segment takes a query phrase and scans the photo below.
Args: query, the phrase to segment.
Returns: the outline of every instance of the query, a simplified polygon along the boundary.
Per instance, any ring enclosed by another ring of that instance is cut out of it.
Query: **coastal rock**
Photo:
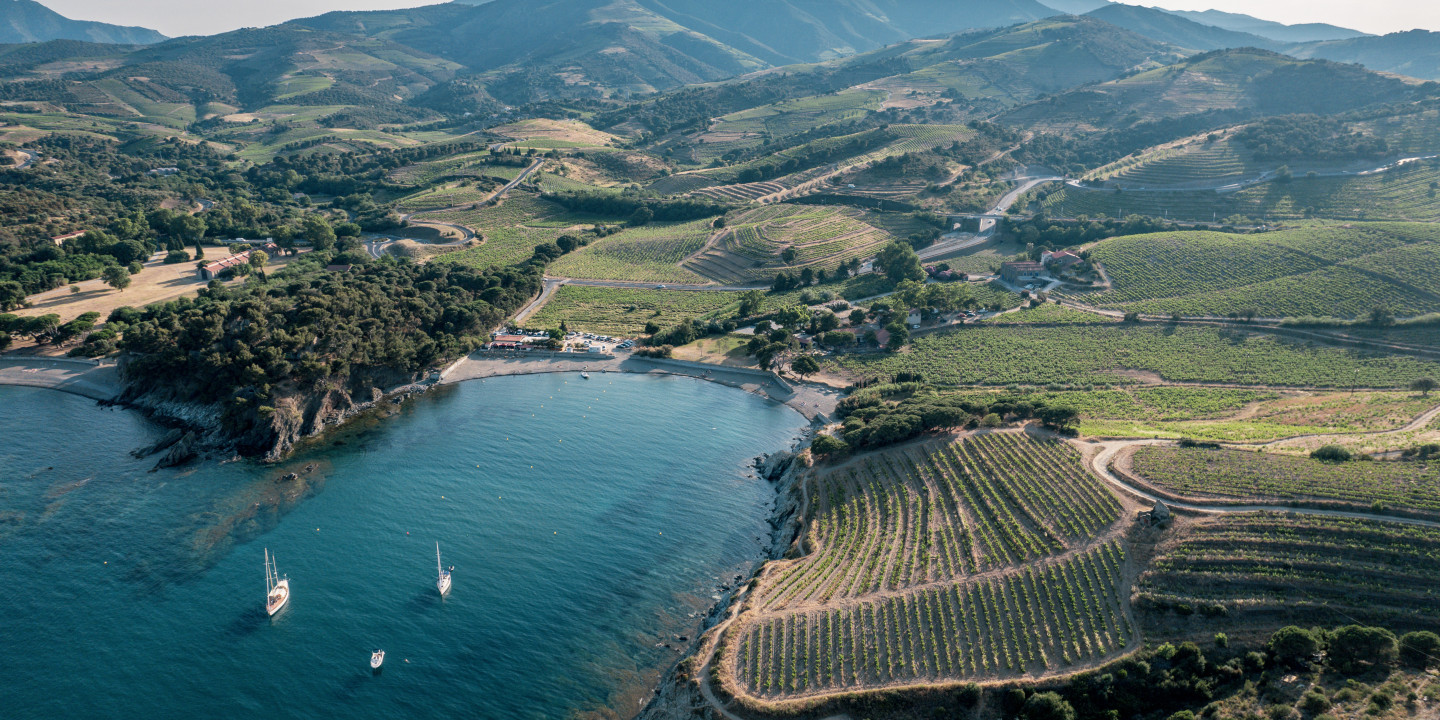
[[[789,452],[778,452],[758,457],[754,463],[759,476],[770,482],[774,482],[781,478],[794,462],[797,454]]]
[[[186,433],[170,447],[169,451],[159,460],[156,466],[157,469],[175,467],[184,464],[198,457],[198,436],[192,431]]]
[[[184,434],[180,429],[171,429],[154,443],[150,445],[131,451],[133,457],[140,458],[144,458],[169,448],[177,442],[180,441]]]

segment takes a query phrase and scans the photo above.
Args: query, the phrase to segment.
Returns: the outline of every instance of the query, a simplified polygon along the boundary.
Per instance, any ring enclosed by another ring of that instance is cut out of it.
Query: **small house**
[[[81,231],[53,237],[51,239],[57,246],[61,246],[66,242],[70,240],[76,239],[85,235],[87,231]]]
[[[1085,261],[1077,254],[1068,250],[1065,250],[1053,253],[1047,253],[1048,257],[1043,259],[1043,264],[1047,267],[1057,270],[1064,270],[1083,263]]]
[[[1001,277],[1012,284],[1019,284],[1044,276],[1044,266],[1037,262],[1007,262],[1002,264],[1001,271]]]
[[[251,251],[247,251],[201,266],[198,270],[198,275],[201,280],[214,280],[227,270],[249,263]]]
[[[908,325],[913,329],[917,329],[920,327],[922,319],[922,315],[919,310],[911,309],[907,315],[906,324]]]

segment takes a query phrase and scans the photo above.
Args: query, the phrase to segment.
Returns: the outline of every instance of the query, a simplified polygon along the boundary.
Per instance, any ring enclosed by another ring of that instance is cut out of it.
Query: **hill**
[[[71,20],[33,0],[0,0],[0,43],[31,43],[55,40],[77,40],[98,43],[139,45],[157,43],[168,39],[164,35],[146,28],[121,26],[98,22]]]
[[[1366,36],[1315,42],[1291,46],[1285,49],[1285,53],[1302,58],[1320,58],[1338,62],[1357,63],[1374,70],[1395,73],[1428,80],[1440,80],[1440,33],[1421,30],[1415,30],[1379,36]]]
[[[1200,23],[1238,32],[1253,34],[1280,42],[1297,43],[1364,37],[1367,33],[1323,23],[1307,23],[1290,25],[1264,20],[1248,15],[1214,10],[1198,11],[1176,11],[1170,10],[1166,12]]]
[[[1159,9],[1113,3],[1086,14],[1152,39],[1199,51],[1206,51],[1227,48],[1252,47],[1277,49],[1284,44],[1254,34],[1230,30],[1194,21]]]
[[[1089,129],[1123,128],[1164,118],[1170,120],[1227,110],[1229,119],[1303,113],[1329,115],[1369,106],[1410,100],[1431,95],[1434,91],[1356,66],[1316,60],[1301,60],[1261,49],[1245,48],[1207,52],[1174,64],[1102,84],[1075,90],[1022,107],[1008,115],[1007,120],[1054,128]]]

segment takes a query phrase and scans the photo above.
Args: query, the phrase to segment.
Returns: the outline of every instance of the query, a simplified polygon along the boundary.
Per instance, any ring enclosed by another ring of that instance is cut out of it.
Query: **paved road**
[[[22,170],[31,167],[37,163],[39,158],[38,154],[27,150],[17,149],[16,152],[22,156],[22,161],[17,165],[13,169]]]

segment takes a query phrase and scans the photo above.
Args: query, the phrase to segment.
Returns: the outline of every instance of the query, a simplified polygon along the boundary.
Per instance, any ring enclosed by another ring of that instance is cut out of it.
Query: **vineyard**
[[[1338,227],[1309,227],[1252,235],[1234,235],[1210,232],[1183,232],[1119,237],[1098,244],[1091,257],[1104,266],[1114,288],[1089,298],[1094,304],[1154,314],[1220,315],[1252,309],[1264,317],[1303,316],[1359,317],[1380,306],[1400,315],[1418,315],[1440,310],[1440,280],[1432,270],[1440,264],[1440,233],[1433,224],[1374,224]]]
[[[1146,446],[1137,448],[1131,462],[1133,471],[1153,485],[1186,497],[1215,497],[1262,501],[1319,499],[1340,501],[1365,509],[1378,502],[1386,508],[1417,509],[1440,515],[1440,462],[1398,462],[1382,461],[1335,464],[1321,462],[1310,458],[1235,450]]]
[[[745,694],[772,699],[917,682],[1038,675],[1113,655],[1136,640],[1124,611],[1125,556],[1119,542],[1110,538],[1122,510],[1119,503],[1084,467],[1077,451],[1062,441],[1039,439],[1016,433],[995,433],[888,450],[808,478],[811,508],[807,544],[814,552],[764,575],[732,640],[724,665]]]
[[[799,133],[820,126],[864,116],[871,110],[877,109],[884,98],[884,92],[868,90],[847,91],[847,92],[788,100],[735,113],[718,119],[709,129],[713,132],[756,134],[767,134],[779,138]]]
[[[741,203],[747,203],[768,195],[782,192],[788,188],[777,182],[757,182],[743,184],[716,186],[703,188],[693,191],[690,195],[708,198],[722,202]]]
[[[932,333],[917,337],[906,352],[875,355],[843,355],[821,362],[828,370],[852,377],[873,377],[901,372],[919,372],[932,384],[944,386],[1066,383],[1086,385],[1135,383],[1149,375],[1164,381],[1329,388],[1350,387],[1399,388],[1421,377],[1440,377],[1440,363],[1408,357],[1326,347],[1274,336],[1207,327],[1143,325],[1139,326],[1015,327],[978,327]]]
[[[717,291],[669,291],[634,288],[610,288],[566,285],[559,288],[542,309],[527,322],[528,326],[538,328],[557,328],[564,322],[568,328],[623,337],[637,337],[643,334],[646,323],[654,322],[662,326],[674,325],[688,319],[703,317],[734,304],[737,300],[737,293]]]
[[[1231,611],[1269,613],[1301,609],[1305,624],[1335,620],[1376,622],[1400,620],[1409,624],[1440,625],[1440,603],[1435,602],[1435,589],[1440,582],[1440,530],[1388,522],[1307,517],[1262,513],[1226,516],[1197,525],[1163,551],[1137,582],[1138,607],[1190,609],[1220,606]]]
[[[843,261],[873,255],[883,243],[891,239],[889,234],[861,220],[861,211],[845,208],[787,205],[779,204],[742,212],[727,219],[727,231],[710,249],[685,264],[687,268],[697,273],[723,282],[740,283],[766,281],[782,270],[798,270],[805,267],[830,270]],[[794,251],[795,259],[787,264],[781,255],[788,250]]]
[[[1440,165],[1431,160],[1374,175],[1343,177],[1296,177],[1289,182],[1268,182],[1225,194],[1204,190],[1166,192],[1162,191],[1081,189],[1070,186],[1049,196],[1043,204],[1048,214],[1071,217],[1080,215],[1118,217],[1133,214],[1168,217],[1177,220],[1207,221],[1224,219],[1237,215],[1258,220],[1296,220],[1312,217],[1352,220],[1395,220],[1432,222],[1440,220],[1440,199],[1431,184],[1440,181]]]
[[[418,220],[437,220],[469,227],[484,239],[480,246],[441,256],[438,261],[459,263],[475,267],[486,267],[493,264],[511,264],[523,261],[532,255],[536,245],[553,241],[566,232],[572,218],[559,206],[527,193],[512,192],[500,205],[472,210],[452,210],[428,213]],[[531,227],[539,224],[549,225],[546,227]]]
[[[1189,146],[1167,148],[1124,160],[1097,170],[1087,175],[1087,179],[1111,179],[1127,187],[1183,186],[1187,184],[1202,183],[1220,184],[1258,175],[1263,172],[1275,170],[1279,163],[1259,163],[1250,158],[1251,153],[1236,141],[1227,139],[1208,144],[1200,140],[1192,140]]]
[[[703,247],[711,231],[709,219],[686,223],[657,223],[642,227],[628,229],[618,234],[597,240],[590,245],[561,258],[549,267],[549,274],[562,277],[624,281],[690,284],[705,284],[705,279],[679,266],[683,260]]]

